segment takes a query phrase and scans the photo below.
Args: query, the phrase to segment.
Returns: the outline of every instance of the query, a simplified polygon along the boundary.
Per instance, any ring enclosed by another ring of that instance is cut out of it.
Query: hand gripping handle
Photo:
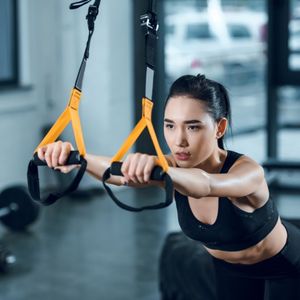
[[[173,183],[171,178],[168,174],[164,172],[162,168],[158,166],[154,167],[153,171],[151,172],[150,179],[153,180],[164,181],[165,185],[166,196],[165,201],[157,204],[141,207],[133,207],[126,204],[122,202],[117,198],[109,187],[106,182],[110,177],[112,175],[119,176],[123,176],[122,171],[121,173],[122,162],[113,162],[110,167],[104,172],[102,180],[104,188],[108,193],[112,200],[120,207],[126,210],[133,212],[139,212],[145,210],[158,209],[163,208],[168,206],[172,203],[173,199]]]

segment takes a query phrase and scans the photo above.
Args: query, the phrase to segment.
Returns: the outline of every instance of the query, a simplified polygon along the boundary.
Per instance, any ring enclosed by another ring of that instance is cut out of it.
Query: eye
[[[192,126],[188,126],[188,130],[193,131],[198,131],[200,128],[200,126],[194,125],[190,125]]]
[[[165,124],[165,127],[169,129],[173,129],[174,127],[174,125],[172,124],[169,123]]]

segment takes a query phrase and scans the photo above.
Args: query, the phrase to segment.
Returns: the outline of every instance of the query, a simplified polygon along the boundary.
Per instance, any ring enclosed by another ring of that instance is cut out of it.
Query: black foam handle
[[[67,160],[65,164],[63,165],[70,165],[79,164],[81,163],[81,159],[79,151],[75,150],[76,151],[71,151]],[[42,160],[40,160],[36,152],[33,157],[33,161],[36,166],[47,166],[47,165],[46,161]]]
[[[150,177],[151,180],[155,180],[160,181],[164,180],[164,174],[165,174],[163,170],[160,166],[155,166],[152,171]],[[121,173],[122,164],[124,163],[120,162],[114,162],[111,164],[110,171],[111,175],[119,176],[123,176],[122,171]]]
[[[165,183],[165,187],[166,195],[165,202],[158,203],[141,207],[134,207],[130,206],[125,203],[120,201],[106,183],[106,182],[110,177],[112,175],[122,176],[121,170],[122,162],[114,162],[111,167],[106,170],[103,175],[102,178],[103,185],[108,194],[111,198],[117,205],[123,209],[133,212],[139,212],[144,210],[157,209],[163,208],[168,206],[172,203],[173,199],[173,182],[170,176],[166,173],[164,173],[161,167],[155,167],[151,175],[151,179],[156,180],[161,180]]]

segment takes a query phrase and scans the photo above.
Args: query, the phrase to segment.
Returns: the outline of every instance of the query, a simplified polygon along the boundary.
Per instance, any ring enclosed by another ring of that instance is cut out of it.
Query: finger
[[[48,146],[45,153],[45,160],[49,168],[52,168],[51,157],[52,157],[53,145],[48,145]]]
[[[129,163],[127,157],[123,162],[121,168],[121,172],[125,177],[128,172],[128,167]]]
[[[71,148],[72,150],[72,145],[69,143],[63,143],[62,146],[61,152],[58,160],[58,164],[61,165],[65,165],[68,158],[70,154]]]
[[[45,160],[45,157],[46,147],[40,147],[42,148],[38,148],[37,154],[39,159],[43,161]]]
[[[62,142],[61,141],[57,141],[59,142],[54,143],[54,145],[51,157],[52,167],[57,167],[58,165],[58,161],[61,151],[62,146]]]
[[[147,184],[150,180],[151,173],[155,165],[154,161],[152,160],[148,160],[148,161],[144,169],[144,180]]]
[[[147,163],[148,160],[148,156],[146,155],[141,155],[137,165],[136,172],[136,176],[140,184],[141,183],[145,183],[144,176],[145,167]]]
[[[74,167],[75,166],[61,166],[59,167],[58,167],[61,172],[65,174],[70,172]]]
[[[128,167],[128,174],[129,180],[135,183],[138,183],[138,180],[136,176],[136,172],[138,157],[136,154],[135,156],[134,156],[130,159],[130,163]]]
[[[58,166],[53,169],[56,171],[58,171],[65,174],[70,172],[71,171],[76,168],[76,165],[70,165],[66,166]]]
[[[121,177],[121,185],[127,186],[128,185],[128,181],[124,178],[126,177]]]
[[[121,171],[123,175],[127,182],[131,179],[129,178],[128,173],[131,159],[131,155],[128,155],[125,159],[123,163],[122,164]]]

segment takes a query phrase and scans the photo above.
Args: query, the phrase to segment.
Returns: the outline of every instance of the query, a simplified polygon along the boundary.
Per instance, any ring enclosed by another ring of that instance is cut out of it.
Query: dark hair
[[[165,105],[165,108],[169,98],[176,96],[187,96],[206,102],[207,111],[217,123],[223,117],[227,118],[229,126],[229,129],[231,129],[231,111],[229,98],[228,93],[225,87],[221,84],[215,81],[208,79],[203,75],[199,74],[195,76],[193,75],[185,75],[177,79],[172,85],[169,92]],[[218,146],[224,150],[224,145],[223,136],[218,140]]]

